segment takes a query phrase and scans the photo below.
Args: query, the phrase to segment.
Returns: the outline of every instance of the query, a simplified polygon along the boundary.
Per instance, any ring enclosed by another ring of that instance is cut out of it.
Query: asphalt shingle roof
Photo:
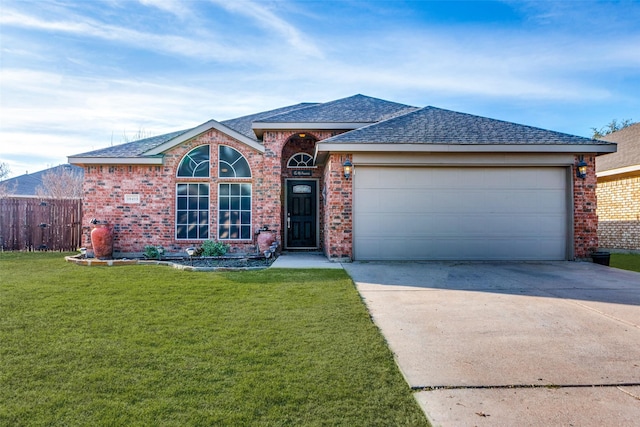
[[[617,152],[597,157],[596,162],[596,172],[626,167],[640,165],[640,123],[636,123],[625,128],[605,136],[602,140],[618,143]]]
[[[373,123],[417,109],[417,107],[401,104],[358,94],[350,97],[311,106],[286,113],[265,117],[254,121],[254,123],[357,123]]]
[[[270,116],[275,116],[294,111],[307,108],[312,106],[319,105],[316,103],[302,103],[290,106],[259,113],[222,121],[221,123],[249,138],[257,141],[256,135],[252,129],[252,123]]]
[[[393,118],[348,132],[322,141],[323,143],[416,144],[575,144],[608,144],[604,142],[581,137],[493,119],[431,107],[427,107]]]
[[[420,108],[357,94],[353,96],[325,103],[302,103],[219,122],[258,143],[259,141],[252,128],[259,128],[261,123],[362,123],[362,127],[322,141],[326,143],[435,144],[609,144],[604,141],[600,141],[503,121],[431,107]],[[144,157],[146,153],[196,128],[192,128],[75,155],[70,157],[115,158],[127,158]]]
[[[166,134],[143,139],[92,151],[74,155],[73,157],[102,157],[106,158],[113,157],[135,157],[143,155],[146,152],[189,131],[192,129],[187,129]]]
[[[191,128],[183,130],[156,136],[143,139],[75,155],[71,157],[115,158],[140,157],[145,153],[157,147],[194,129]],[[220,122],[226,126],[242,134],[255,141],[257,141],[255,134],[251,128],[251,123],[256,119],[311,106],[318,104],[310,103],[302,103],[294,105],[255,114],[227,120]]]

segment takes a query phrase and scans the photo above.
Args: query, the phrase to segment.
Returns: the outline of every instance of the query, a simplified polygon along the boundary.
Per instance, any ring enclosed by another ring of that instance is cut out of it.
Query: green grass
[[[610,259],[610,266],[616,268],[640,272],[640,254],[622,253],[612,253]]]
[[[341,270],[268,270],[253,272],[186,272],[160,266],[85,267],[64,262],[61,253],[0,253],[0,425],[22,426],[67,425],[241,426],[322,425],[369,426],[427,425],[426,421],[397,368],[388,347],[369,316],[349,277]]]

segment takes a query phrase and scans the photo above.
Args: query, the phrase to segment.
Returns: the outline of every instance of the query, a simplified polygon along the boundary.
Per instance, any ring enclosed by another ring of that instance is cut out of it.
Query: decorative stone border
[[[95,258],[86,258],[81,255],[77,255],[73,256],[66,256],[65,261],[84,266],[105,266],[142,265],[160,265],[172,267],[176,269],[187,271],[234,271],[257,270],[262,270],[270,267],[271,264],[260,267],[199,267],[171,262],[171,261],[144,260],[140,259],[122,259],[102,260]]]

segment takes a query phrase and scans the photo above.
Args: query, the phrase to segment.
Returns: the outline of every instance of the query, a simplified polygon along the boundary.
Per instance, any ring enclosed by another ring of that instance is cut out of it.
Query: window
[[[230,147],[221,145],[219,148],[219,178],[251,178],[251,171],[248,163],[244,156],[236,150]]]
[[[310,154],[306,153],[297,153],[290,158],[287,164],[287,168],[305,168],[314,167],[313,158]]]
[[[209,183],[177,183],[176,234],[176,239],[209,239]]]
[[[183,157],[178,168],[177,175],[179,177],[210,177],[209,169],[210,155],[209,156],[210,149],[209,145],[203,145],[193,149]]]
[[[210,188],[207,182],[200,183],[178,183],[176,187],[176,239],[187,239],[204,240],[209,238],[209,214]],[[208,178],[210,174],[210,145],[201,145],[191,150],[182,158],[177,171],[177,177],[194,178]]]
[[[252,238],[251,231],[251,192],[252,188],[250,183],[221,183],[219,186],[219,216],[218,239],[223,240],[243,240]]]

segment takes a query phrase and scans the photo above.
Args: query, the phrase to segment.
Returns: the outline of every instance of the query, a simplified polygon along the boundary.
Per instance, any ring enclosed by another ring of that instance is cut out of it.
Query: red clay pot
[[[112,228],[105,224],[96,224],[91,232],[91,239],[94,256],[100,259],[111,258],[113,253],[113,232]]]
[[[275,240],[275,238],[273,233],[269,231],[261,231],[259,235],[258,233],[257,240],[258,246],[259,248],[261,253],[267,250],[270,246]]]

